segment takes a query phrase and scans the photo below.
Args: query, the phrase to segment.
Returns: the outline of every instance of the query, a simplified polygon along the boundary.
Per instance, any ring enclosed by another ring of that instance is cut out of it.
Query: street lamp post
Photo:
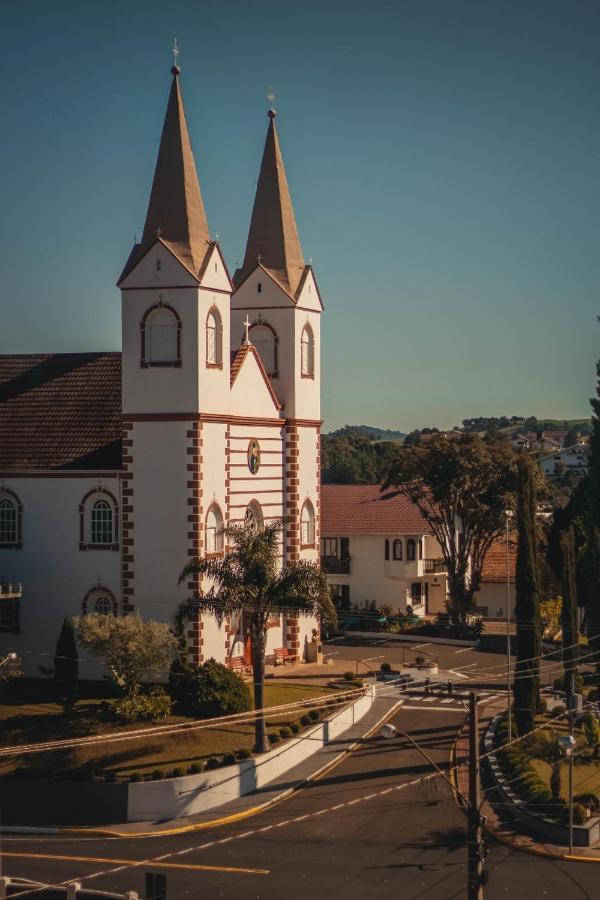
[[[570,734],[559,738],[559,747],[563,751],[569,762],[569,854],[573,855],[573,777],[574,755],[574,749],[576,745],[576,741],[573,735],[573,719],[572,712],[569,710]]]
[[[506,598],[506,624],[507,646],[507,708],[508,730],[508,744],[512,745],[512,708],[511,685],[511,645],[510,622],[510,539],[509,523],[512,517],[512,511],[507,509],[505,512],[506,530],[506,587],[507,591]]]

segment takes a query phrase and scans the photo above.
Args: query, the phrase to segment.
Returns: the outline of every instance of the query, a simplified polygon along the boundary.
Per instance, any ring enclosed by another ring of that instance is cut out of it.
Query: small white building
[[[510,605],[510,616],[514,616],[515,593],[514,589],[516,560],[516,535],[510,534],[508,544],[505,538],[500,538],[493,543],[486,554],[483,567],[480,588],[475,597],[476,612],[487,619],[506,620],[507,601]]]
[[[557,450],[553,453],[543,457],[538,462],[542,474],[546,477],[551,477],[563,475],[569,472],[573,473],[578,477],[583,477],[587,472],[588,464],[589,448],[587,444],[582,442],[561,450]]]
[[[209,586],[193,579],[179,586],[177,576],[189,558],[225,552],[222,524],[251,522],[257,527],[269,520],[286,517],[280,550],[283,561],[318,560],[320,467],[320,318],[323,307],[312,267],[304,262],[275,123],[275,111],[271,110],[243,265],[231,278],[218,243],[210,233],[183,108],[178,69],[175,65],[141,242],[134,245],[121,276],[122,352],[9,355],[0,357],[0,581],[22,585],[22,593],[0,591],[0,646],[18,651],[28,676],[49,664],[64,617],[94,611],[169,621],[180,602]],[[219,625],[213,616],[203,614],[189,624],[189,659],[196,664],[211,657],[224,662],[251,654],[249,627],[240,617]],[[316,620],[290,614],[270,622],[267,651],[285,647],[292,657],[302,658]],[[81,676],[97,675],[94,666],[82,658]]]
[[[321,563],[327,573],[334,597],[341,609],[390,607],[393,613],[405,614],[409,605],[417,616],[446,611],[447,580],[439,545],[416,506],[396,491],[389,490],[382,493],[379,485],[349,485],[323,484],[321,490]]]

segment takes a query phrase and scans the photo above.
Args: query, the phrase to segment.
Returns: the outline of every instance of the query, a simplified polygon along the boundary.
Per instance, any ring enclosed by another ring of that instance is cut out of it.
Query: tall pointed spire
[[[189,136],[178,79],[180,68],[175,64],[171,70],[173,77],[162,133],[154,177],[142,239],[142,246],[149,246],[159,235],[194,272],[198,273],[207,252],[210,235]]]
[[[238,284],[247,277],[259,261],[294,296],[305,266],[275,123],[275,111],[271,109],[268,114],[270,119],[262,160],[251,220],[243,266],[235,276]]]

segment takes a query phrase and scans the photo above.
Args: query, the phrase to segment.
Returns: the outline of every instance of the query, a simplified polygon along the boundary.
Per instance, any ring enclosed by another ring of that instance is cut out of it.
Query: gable
[[[233,288],[229,276],[227,268],[220,250],[219,245],[215,242],[207,254],[204,264],[199,274],[199,278],[201,287],[221,291],[232,292]]]
[[[258,264],[253,271],[237,288],[232,297],[232,308],[242,309],[247,308],[255,309],[259,307],[263,309],[274,308],[287,308],[295,306],[293,299],[267,270]],[[257,289],[260,284],[260,291]]]
[[[259,417],[279,417],[280,405],[275,394],[256,351],[251,345],[240,349],[237,353],[232,364],[231,377],[230,411],[232,415]]]
[[[324,308],[314,274],[310,267],[306,267],[304,276],[299,285],[296,295],[296,302],[297,306],[317,312],[321,312]]]
[[[156,288],[178,286],[186,286],[197,287],[198,280],[185,262],[176,255],[175,248],[169,246],[168,242],[158,239],[147,249],[143,249],[140,245],[136,245],[124,270],[124,274],[118,284],[122,289],[141,288]]]

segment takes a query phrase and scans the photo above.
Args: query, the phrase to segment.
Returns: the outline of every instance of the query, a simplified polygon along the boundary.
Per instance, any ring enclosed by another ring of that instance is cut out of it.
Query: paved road
[[[294,900],[389,898],[405,900],[449,900],[466,897],[466,839],[464,815],[455,802],[450,788],[439,776],[431,777],[432,767],[405,738],[389,740],[374,736],[323,778],[272,809],[244,822],[215,830],[163,838],[129,840],[69,839],[4,839],[3,872],[56,883],[75,878],[104,890],[142,890],[144,870],[166,871],[170,898],[257,898],[267,900],[284,897]],[[558,900],[600,897],[600,869],[592,863],[558,863],[512,850],[502,845],[492,845],[488,858],[490,881],[486,889],[486,900],[508,897]],[[392,718],[395,726],[411,734],[441,768],[448,768],[450,747],[465,715],[459,709],[400,708]]]

